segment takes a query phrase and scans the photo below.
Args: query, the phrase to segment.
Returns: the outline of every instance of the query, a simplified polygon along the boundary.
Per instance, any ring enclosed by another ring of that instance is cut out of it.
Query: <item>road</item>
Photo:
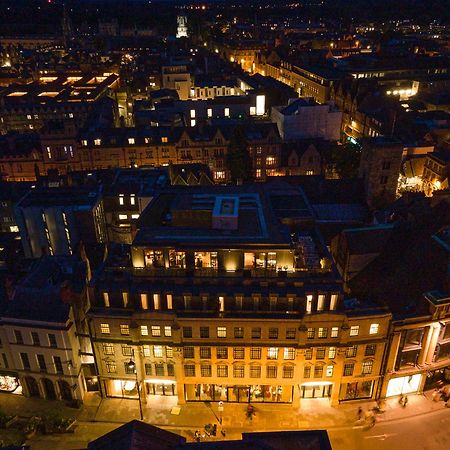
[[[328,431],[333,450],[427,450],[450,449],[450,408],[443,408],[443,409],[424,415],[391,421],[379,421],[373,428],[367,429],[360,426],[349,428],[336,428]]]

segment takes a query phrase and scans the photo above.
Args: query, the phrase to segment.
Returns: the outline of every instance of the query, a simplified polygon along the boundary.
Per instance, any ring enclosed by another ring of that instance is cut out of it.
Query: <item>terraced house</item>
[[[316,228],[309,203],[302,191],[280,182],[250,186],[167,188],[154,198],[140,216],[134,241],[130,247],[111,248],[108,258],[93,278],[89,291],[91,334],[102,396],[129,398],[156,396],[177,396],[178,403],[202,401],[291,403],[297,405],[304,399],[329,398],[331,403],[362,398],[375,398],[380,388],[379,381],[382,358],[385,350],[390,314],[386,309],[344,298],[341,279]]]

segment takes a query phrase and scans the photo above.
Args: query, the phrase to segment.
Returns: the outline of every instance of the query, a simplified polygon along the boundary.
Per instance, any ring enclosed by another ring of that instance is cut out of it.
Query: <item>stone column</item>
[[[425,363],[426,358],[430,344],[432,333],[432,326],[427,326],[425,330],[424,336],[422,340],[423,345],[422,346],[418,359],[418,365],[422,367]]]
[[[440,330],[440,326],[439,323],[436,323],[431,326],[432,330],[430,342],[425,361],[426,363],[431,364],[434,353],[438,339]]]

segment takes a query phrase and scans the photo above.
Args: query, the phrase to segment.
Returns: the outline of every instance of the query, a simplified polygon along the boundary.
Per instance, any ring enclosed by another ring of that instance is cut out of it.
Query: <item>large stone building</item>
[[[108,259],[91,284],[89,313],[93,345],[102,395],[110,397],[137,398],[136,375],[144,401],[153,396],[176,396],[179,403],[203,401],[290,403],[297,405],[305,398],[329,398],[332,404],[347,400],[375,398],[380,387],[379,378],[391,315],[385,308],[344,300],[340,278],[316,229],[310,208],[301,190],[280,183],[242,187],[170,188],[154,198],[138,220],[137,233],[128,252],[121,248],[110,250]],[[131,357],[136,364],[136,374],[129,362]]]

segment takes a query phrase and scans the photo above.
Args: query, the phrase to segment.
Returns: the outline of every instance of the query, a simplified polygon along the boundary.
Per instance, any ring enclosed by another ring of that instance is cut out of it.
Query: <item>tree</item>
[[[248,181],[252,179],[252,164],[250,156],[247,149],[247,143],[245,134],[245,130],[243,126],[237,126],[230,139],[227,156],[227,165],[230,172],[232,181],[235,183],[239,181]]]
[[[359,145],[350,143],[346,143],[343,145],[337,145],[333,148],[331,158],[333,163],[340,178],[353,178],[357,176],[360,162],[361,153],[361,149]]]

